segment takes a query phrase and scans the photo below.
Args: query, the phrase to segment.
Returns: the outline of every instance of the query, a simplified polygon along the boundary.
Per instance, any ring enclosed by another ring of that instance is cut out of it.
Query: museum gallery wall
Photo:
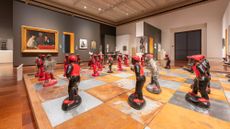
[[[21,64],[28,65],[34,65],[34,58],[39,53],[24,53],[21,51],[22,45],[21,47],[22,36],[21,27],[26,26],[44,29],[50,30],[54,30],[58,32],[58,53],[54,54],[54,57],[57,61],[57,63],[62,63],[64,59],[63,42],[63,32],[73,32],[75,35],[75,53],[80,54],[82,60],[87,62],[88,58],[88,54],[90,50],[92,40],[94,45],[96,41],[96,51],[98,52],[100,47],[102,47],[103,41],[106,34],[115,36],[116,32],[116,28],[98,23],[79,18],[56,12],[49,10],[43,8],[37,7],[20,2],[14,0],[13,5],[13,25],[14,47],[14,54],[13,58],[14,62],[14,66],[17,66]],[[83,44],[80,50],[80,38]]]

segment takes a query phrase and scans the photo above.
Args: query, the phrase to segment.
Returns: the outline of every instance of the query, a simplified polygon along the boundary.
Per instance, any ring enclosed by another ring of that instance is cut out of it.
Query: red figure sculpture
[[[122,65],[122,54],[118,54],[118,59],[117,57],[118,63],[118,71],[122,71],[123,70]]]
[[[99,76],[98,67],[97,56],[98,55],[94,54],[92,60],[92,64],[93,72],[92,76],[97,77],[95,76]]]
[[[93,69],[93,65],[94,55],[92,54],[90,54],[90,61],[88,63],[89,69]]]
[[[201,107],[205,108],[209,108],[210,105],[209,98],[207,90],[208,83],[210,82],[210,75],[209,70],[210,66],[208,61],[207,60],[203,55],[196,55],[192,56],[187,57],[191,59],[192,59],[191,65],[192,67],[192,69],[196,76],[195,80],[194,78],[194,83],[192,88],[192,92],[187,93],[185,97],[188,102],[190,102],[195,105]],[[198,91],[200,92],[201,96],[202,97],[197,96]]]
[[[69,80],[68,91],[69,97],[64,100],[62,105],[62,109],[65,111],[69,110],[80,105],[82,100],[80,96],[78,94],[78,86],[80,82],[80,66],[76,63],[77,59],[75,55],[70,55],[69,58],[69,63],[67,67],[66,74],[66,75]]]
[[[125,54],[124,59],[124,65],[127,67],[129,67],[129,58],[128,54]]]
[[[37,64],[39,68],[39,72],[38,76],[39,74],[39,79],[37,80],[42,81],[46,80],[45,79],[45,70],[44,66],[45,56],[44,54],[41,54],[39,59],[38,60],[38,64]]]

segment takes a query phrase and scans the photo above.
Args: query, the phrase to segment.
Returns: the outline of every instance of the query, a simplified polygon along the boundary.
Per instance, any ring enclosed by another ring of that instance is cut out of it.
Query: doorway
[[[67,32],[63,32],[64,36],[63,39],[64,37],[64,53],[74,53],[74,33]]]
[[[190,31],[180,32],[175,33],[175,60],[178,61],[185,61],[187,60],[187,56],[195,55],[197,54],[201,54],[201,31],[200,29],[198,30],[194,30]]]

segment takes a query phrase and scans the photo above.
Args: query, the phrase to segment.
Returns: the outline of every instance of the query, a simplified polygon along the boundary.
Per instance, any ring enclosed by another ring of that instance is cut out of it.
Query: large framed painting
[[[80,39],[79,49],[87,49],[88,48],[87,39]]]
[[[58,51],[58,31],[49,29],[45,29],[41,28],[26,26],[22,26],[21,29],[22,38],[21,45],[21,49],[22,53],[57,53]]]

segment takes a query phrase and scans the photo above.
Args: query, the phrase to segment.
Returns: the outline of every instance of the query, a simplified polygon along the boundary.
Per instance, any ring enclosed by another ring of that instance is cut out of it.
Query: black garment
[[[192,92],[196,94],[198,93],[198,89],[202,97],[208,100],[209,100],[209,97],[207,92],[206,89],[208,85],[208,81],[209,82],[207,78],[203,80],[202,81],[197,79],[194,79],[193,89]]]
[[[170,65],[171,61],[169,60],[167,60],[166,64],[166,68],[170,69],[172,67]]]
[[[69,99],[69,100],[73,100],[75,95],[78,95],[78,85],[80,81],[80,76],[72,76],[69,81],[68,89]]]

